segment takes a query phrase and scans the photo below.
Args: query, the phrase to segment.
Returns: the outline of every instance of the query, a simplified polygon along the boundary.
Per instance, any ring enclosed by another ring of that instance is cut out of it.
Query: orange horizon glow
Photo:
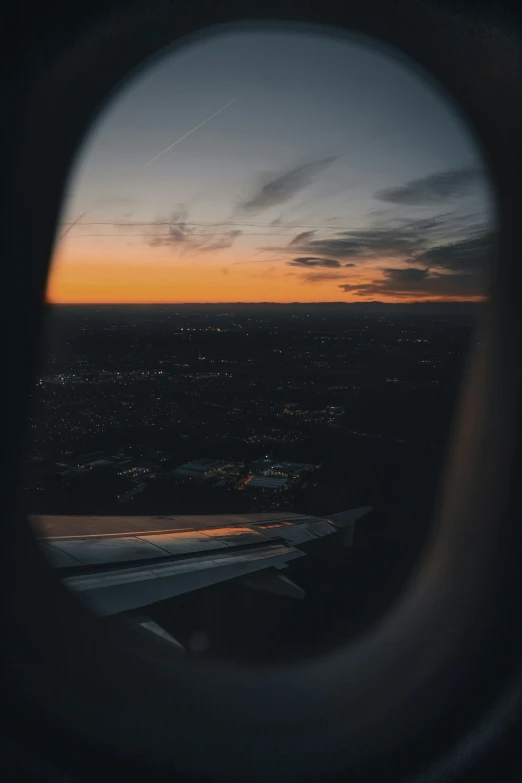
[[[494,195],[480,148],[450,102],[413,69],[366,41],[333,42],[319,30],[288,34],[283,30],[228,31],[159,57],[114,93],[85,137],[74,160],[55,232],[54,251],[44,296],[48,305],[183,305],[351,303],[482,302],[487,296],[483,275],[494,241]]]
[[[362,284],[371,283],[380,274],[381,262],[354,271],[317,282],[310,282],[303,274],[282,264],[276,267],[273,262],[256,262],[243,267],[237,257],[212,262],[199,256],[182,260],[138,246],[130,246],[123,255],[114,248],[94,248],[87,254],[83,247],[81,254],[58,248],[50,270],[45,299],[48,304],[214,304],[236,302],[255,303],[272,302],[281,304],[323,302],[364,302],[377,300],[388,303],[410,303],[422,301],[461,302],[484,301],[484,296],[443,297],[420,292],[410,295],[394,296],[378,292],[366,295],[344,292],[338,287],[341,280]],[[306,274],[313,276],[314,270],[307,270]]]

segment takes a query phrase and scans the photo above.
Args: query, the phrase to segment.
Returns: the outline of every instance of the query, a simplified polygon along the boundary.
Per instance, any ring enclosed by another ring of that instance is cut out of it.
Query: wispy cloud
[[[467,168],[463,167],[455,169],[434,173],[430,175],[410,181],[400,186],[381,189],[374,193],[374,198],[382,201],[405,205],[433,204],[455,196],[461,196],[480,183],[484,184],[484,174],[479,168]]]
[[[301,275],[300,278],[301,282],[307,284],[319,284],[327,282],[338,282],[341,278],[338,272],[330,271],[331,272],[326,271],[324,272],[314,272],[306,274]]]
[[[242,234],[242,230],[232,230],[224,233],[221,238],[208,244],[204,244],[198,247],[200,252],[217,251],[230,248],[238,237]]]
[[[305,267],[323,267],[338,268],[342,265],[338,261],[334,259],[314,257],[297,257],[287,262],[289,265]]]
[[[482,272],[491,267],[494,259],[495,236],[493,232],[486,232],[477,236],[448,244],[436,246],[426,250],[418,259],[430,265],[441,267],[455,271]]]
[[[313,238],[316,232],[314,229],[310,231],[305,231],[298,234],[290,241],[289,246],[290,247],[294,246],[298,246],[305,243]]]
[[[208,227],[202,227],[188,222],[189,211],[187,206],[182,203],[172,214],[169,220],[161,219],[151,225],[145,234],[146,240],[150,247],[170,247],[177,248],[182,254],[193,253],[217,252],[230,248],[242,233],[241,229],[235,229],[219,231],[220,225],[215,226],[216,230],[208,232]],[[161,230],[161,235],[157,232]]]
[[[324,169],[336,160],[336,155],[327,158],[302,164],[275,175],[267,175],[262,183],[256,187],[252,195],[238,204],[239,211],[248,212],[256,212],[286,203],[298,193],[311,184],[315,177],[321,173]]]

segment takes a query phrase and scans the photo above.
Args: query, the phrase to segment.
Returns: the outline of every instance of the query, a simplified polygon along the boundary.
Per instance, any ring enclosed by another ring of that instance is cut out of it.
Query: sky
[[[362,38],[334,38],[311,29],[271,30],[231,28],[160,55],[131,77],[95,120],[73,167],[57,234],[46,299],[52,303],[397,301],[476,300],[485,297],[494,236],[493,200],[484,165],[473,137],[447,99],[408,63]]]

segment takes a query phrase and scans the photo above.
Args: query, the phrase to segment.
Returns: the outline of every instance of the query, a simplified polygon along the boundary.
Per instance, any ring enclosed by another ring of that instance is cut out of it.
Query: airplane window
[[[485,165],[474,137],[450,101],[411,64],[361,37],[334,39],[317,31],[258,30],[254,27],[206,36],[147,65],[107,104],[77,157],[59,227],[47,292],[46,333],[26,448],[25,498],[41,546],[66,585],[102,617],[122,617],[174,654],[267,661],[308,655],[362,633],[394,602],[412,573],[429,530],[460,382],[478,335],[478,320],[485,302],[495,234],[493,199]]]

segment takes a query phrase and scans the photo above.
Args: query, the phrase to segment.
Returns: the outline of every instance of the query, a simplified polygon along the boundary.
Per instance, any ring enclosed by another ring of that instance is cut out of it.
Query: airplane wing
[[[112,615],[142,608],[162,600],[230,580],[241,580],[251,587],[301,598],[305,593],[281,572],[292,560],[305,556],[318,538],[339,532],[343,545],[351,545],[356,521],[370,511],[371,507],[362,507],[326,517],[315,517],[296,514],[260,513],[256,514],[171,517],[38,517],[35,521],[42,547],[50,564],[58,570],[65,585],[99,615]]]

